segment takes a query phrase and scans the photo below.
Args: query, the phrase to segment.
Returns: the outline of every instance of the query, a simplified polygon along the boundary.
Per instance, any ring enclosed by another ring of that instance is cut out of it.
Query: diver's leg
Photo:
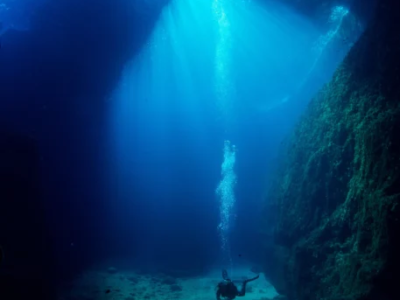
[[[259,275],[256,276],[256,277],[246,280],[243,282],[242,287],[240,291],[238,291],[238,296],[245,296],[246,290],[246,286],[248,282],[253,281],[259,278]]]

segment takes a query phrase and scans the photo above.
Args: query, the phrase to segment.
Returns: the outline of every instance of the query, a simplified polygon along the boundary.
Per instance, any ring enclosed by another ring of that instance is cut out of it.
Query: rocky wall
[[[361,38],[354,46],[334,75],[331,81],[314,97],[291,137],[274,185],[270,193],[265,217],[274,229],[274,246],[265,248],[267,256],[265,271],[281,293],[285,293],[290,299],[311,300],[400,299],[400,292],[396,288],[400,265],[400,243],[396,234],[400,226],[400,155],[400,36],[397,29],[400,24],[400,6],[398,2],[381,0],[377,6],[375,17]]]

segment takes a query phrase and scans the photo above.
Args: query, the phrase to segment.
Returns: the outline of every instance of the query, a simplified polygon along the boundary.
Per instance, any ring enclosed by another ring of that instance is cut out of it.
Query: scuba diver
[[[249,279],[243,281],[241,290],[239,291],[235,284],[233,283],[231,279],[228,278],[228,274],[226,270],[222,270],[222,276],[224,280],[218,284],[217,289],[216,296],[217,300],[221,300],[221,296],[222,297],[228,300],[232,300],[233,299],[237,296],[245,296],[246,288],[247,283],[251,281],[255,280],[259,278],[259,275],[253,278]]]

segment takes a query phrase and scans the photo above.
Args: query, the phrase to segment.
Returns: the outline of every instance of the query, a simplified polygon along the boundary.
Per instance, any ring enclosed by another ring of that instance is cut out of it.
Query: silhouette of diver
[[[221,296],[222,297],[228,300],[232,300],[233,299],[237,296],[245,296],[246,288],[247,283],[251,281],[255,280],[259,278],[259,275],[253,278],[249,279],[243,281],[241,290],[239,291],[235,284],[233,283],[231,279],[228,278],[228,274],[226,270],[222,270],[222,276],[224,280],[219,283],[217,287],[217,289],[216,296],[217,300],[221,300]]]

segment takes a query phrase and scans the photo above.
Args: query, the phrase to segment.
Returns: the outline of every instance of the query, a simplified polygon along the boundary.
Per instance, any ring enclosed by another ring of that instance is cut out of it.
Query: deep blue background
[[[112,91],[119,79],[124,65],[141,46],[150,32],[162,6],[155,7],[151,15],[135,14],[126,1],[104,1],[95,3],[69,0],[53,2],[41,7],[32,18],[30,31],[9,31],[2,36],[2,47],[0,55],[0,82],[2,131],[15,132],[30,139],[37,149],[37,171],[41,184],[41,198],[36,200],[36,209],[45,211],[43,216],[32,215],[32,220],[17,220],[30,226],[36,218],[46,218],[49,245],[30,245],[36,251],[24,254],[34,260],[34,253],[47,250],[50,245],[56,258],[48,262],[57,265],[58,274],[67,274],[69,269],[74,271],[102,257],[123,242],[113,228],[112,217],[105,203],[113,197],[105,187],[102,169],[105,158],[104,145],[105,126],[104,117],[107,105],[104,100]],[[11,225],[3,234],[13,236]],[[7,212],[7,201],[2,199],[3,211]],[[11,253],[14,245],[2,245],[7,249]],[[13,210],[12,220],[17,219],[18,212]],[[39,240],[43,232],[39,228],[36,232]],[[18,264],[18,258],[11,263]],[[23,201],[31,201],[28,196]],[[15,237],[14,242],[22,238]],[[76,247],[69,247],[73,242]]]
[[[215,193],[220,177],[224,140],[228,139],[238,146],[236,170],[238,181],[236,189],[237,202],[235,213],[237,217],[232,236],[232,251],[235,263],[245,260],[256,261],[262,257],[259,219],[271,172],[275,169],[281,142],[290,131],[312,95],[330,75],[339,57],[324,58],[324,65],[318,67],[296,94],[295,100],[279,105],[274,110],[263,110],[264,98],[281,98],[294,92],[297,80],[313,58],[304,46],[294,55],[296,64],[289,63],[294,59],[275,63],[287,67],[280,74],[259,67],[256,61],[267,61],[259,53],[248,52],[248,60],[241,60],[243,49],[237,49],[233,58],[234,80],[239,89],[232,115],[235,121],[220,120],[218,111],[214,106],[213,91],[205,88],[213,79],[207,72],[209,60],[196,61],[188,54],[188,68],[196,66],[195,81],[200,87],[195,91],[202,100],[193,112],[186,114],[187,107],[178,96],[178,76],[173,79],[165,72],[172,104],[162,103],[166,109],[147,111],[157,99],[143,97],[126,99],[124,92],[118,93],[122,78],[132,80],[132,86],[141,82],[130,75],[129,66],[141,65],[143,52],[159,24],[162,9],[166,3],[161,2],[133,10],[131,1],[115,0],[90,1],[70,0],[57,0],[36,8],[31,16],[30,29],[26,31],[9,30],[1,37],[0,64],[0,110],[2,150],[2,164],[10,160],[10,153],[15,153],[11,161],[28,161],[25,173],[35,178],[35,198],[28,192],[19,196],[18,205],[9,203],[7,191],[1,201],[3,224],[0,242],[8,253],[4,268],[13,273],[10,264],[33,270],[44,270],[53,280],[69,277],[91,265],[118,258],[128,259],[131,265],[166,270],[173,268],[198,273],[220,264],[220,240],[218,235],[219,209]],[[260,40],[264,27],[249,37],[249,47],[257,40],[261,49],[270,49],[276,58],[292,49],[279,49],[277,45],[287,45],[289,40]],[[308,24],[310,40],[322,32]],[[285,21],[300,20],[302,16],[284,15]],[[242,74],[258,74],[257,81],[252,77],[243,82]],[[31,230],[24,233],[14,231],[17,225]],[[269,77],[281,79],[280,84],[269,84]],[[10,135],[19,137],[11,140],[24,141],[8,143]],[[149,82],[141,76],[145,91]],[[18,189],[25,189],[24,182],[18,182]],[[150,74],[146,66],[139,74]],[[30,251],[15,252],[23,246]],[[256,19],[263,24],[261,12]],[[33,262],[31,267],[25,264],[26,259]],[[204,55],[212,53],[205,46]],[[156,65],[150,71],[160,72]],[[162,114],[159,119],[154,117],[157,112]],[[168,60],[169,49],[163,61]]]

